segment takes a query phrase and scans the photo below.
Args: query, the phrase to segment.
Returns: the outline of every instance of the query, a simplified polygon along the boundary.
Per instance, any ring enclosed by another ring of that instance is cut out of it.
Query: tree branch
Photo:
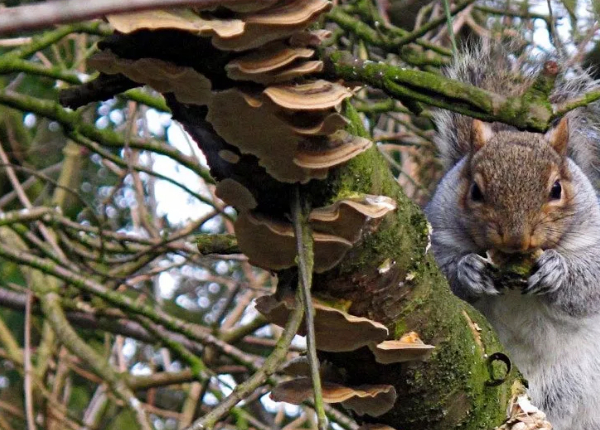
[[[207,8],[223,5],[248,2],[245,0],[130,0],[126,1],[118,0],[97,0],[85,2],[78,0],[64,0],[2,9],[0,16],[0,34],[6,34],[18,31],[30,30],[58,24],[62,24],[97,18],[110,14],[126,13],[154,9],[163,9],[177,7],[191,6]]]
[[[364,61],[354,58],[349,52],[328,50],[323,54],[328,74],[336,78],[341,78],[350,82],[360,82],[382,90],[393,98],[402,100],[406,99],[446,109],[465,115],[492,122],[499,121],[523,129],[539,132],[545,131],[550,123],[556,116],[545,102],[529,97],[507,97],[494,93],[432,73],[398,67],[381,62]],[[563,114],[570,110],[590,103],[600,98],[600,91],[591,91],[580,99],[565,103],[559,111]]]

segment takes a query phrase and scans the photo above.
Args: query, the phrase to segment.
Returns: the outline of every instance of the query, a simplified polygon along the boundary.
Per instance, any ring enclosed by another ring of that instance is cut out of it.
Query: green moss
[[[400,319],[400,320],[396,321],[395,325],[393,329],[393,335],[394,339],[398,339],[404,334],[408,332],[408,328],[404,320]]]

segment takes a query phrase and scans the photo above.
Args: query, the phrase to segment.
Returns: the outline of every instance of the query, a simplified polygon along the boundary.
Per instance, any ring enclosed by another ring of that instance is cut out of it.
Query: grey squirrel
[[[513,361],[528,380],[532,402],[546,413],[555,430],[600,430],[600,206],[594,184],[600,183],[596,163],[599,159],[600,142],[598,105],[579,108],[567,114],[545,134],[524,132],[500,123],[487,123],[445,111],[436,113],[437,139],[436,144],[447,169],[426,209],[426,215],[432,227],[432,250],[454,293],[472,304],[483,313],[495,329]],[[537,67],[515,65],[514,57],[498,44],[476,46],[461,54],[447,72],[447,76],[505,95],[522,95],[533,82]],[[504,288],[493,280],[494,255],[529,255],[534,264],[520,288]],[[557,104],[600,87],[584,70],[577,70],[568,77],[559,76],[549,101]]]

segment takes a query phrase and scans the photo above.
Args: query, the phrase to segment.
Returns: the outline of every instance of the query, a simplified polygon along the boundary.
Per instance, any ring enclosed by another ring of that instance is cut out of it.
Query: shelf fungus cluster
[[[288,183],[305,183],[314,178],[324,179],[329,168],[339,165],[370,147],[371,141],[345,132],[347,121],[340,113],[343,101],[352,96],[353,90],[339,83],[318,79],[315,75],[322,71],[324,63],[315,56],[315,49],[332,35],[326,30],[306,30],[319,16],[332,7],[328,0],[270,0],[229,5],[210,10],[187,9],[139,12],[106,17],[113,28],[121,34],[128,35],[143,31],[173,30],[211,39],[214,51],[228,58],[217,91],[206,71],[156,58],[122,58],[107,49],[94,56],[90,64],[102,73],[110,75],[120,74],[139,84],[147,84],[162,93],[172,93],[179,102],[208,107],[208,119],[216,133],[228,143],[237,147],[241,153],[254,155],[269,174],[277,180]],[[223,8],[230,10],[223,14]]]
[[[124,38],[161,31],[178,32],[205,40],[210,49],[202,55],[216,55],[223,60],[224,70],[204,70],[198,61],[177,61],[164,52],[150,58],[141,58],[135,49],[126,52],[111,42],[100,45],[102,49],[89,63],[105,75],[121,75],[137,84],[146,84],[164,94],[169,94],[180,104],[205,108],[205,120],[228,147],[217,150],[218,159],[235,169],[242,157],[251,156],[274,181],[285,184],[304,184],[314,179],[326,179],[330,169],[345,163],[368,149],[373,142],[348,132],[349,121],[342,114],[343,103],[353,95],[353,89],[318,77],[323,65],[315,50],[332,35],[327,30],[308,30],[309,26],[332,7],[328,0],[266,0],[261,2],[251,1],[209,9],[187,9],[138,12],[131,14],[108,16],[107,21]],[[218,174],[217,195],[238,210],[239,217],[235,227],[241,249],[255,265],[272,271],[295,266],[295,247],[292,226],[288,221],[267,216],[260,206],[260,187],[242,174]],[[339,201],[329,206],[316,209],[311,213],[311,225],[314,231],[316,272],[323,272],[337,265],[366,228],[371,228],[386,214],[395,209],[395,201],[386,197],[365,195]]]
[[[383,364],[389,364],[426,359],[434,347],[423,343],[415,332],[407,333],[398,340],[385,340],[389,335],[388,329],[383,325],[367,318],[355,316],[313,298],[315,337],[318,350],[330,352],[346,352],[368,347],[372,352],[376,362]],[[323,398],[326,403],[340,403],[360,416],[365,415],[376,417],[384,414],[392,408],[396,400],[396,392],[394,386],[383,384],[352,386],[346,384],[343,376],[344,372],[334,368],[331,364],[325,362],[321,368]],[[271,396],[274,400],[297,404],[309,399],[313,394],[309,368],[304,359],[295,359],[284,368],[283,372],[295,378],[278,384],[273,390]],[[256,300],[256,309],[272,323],[283,326],[294,305],[294,299],[290,295],[278,300],[273,296],[264,296]],[[301,328],[298,335],[306,335]]]

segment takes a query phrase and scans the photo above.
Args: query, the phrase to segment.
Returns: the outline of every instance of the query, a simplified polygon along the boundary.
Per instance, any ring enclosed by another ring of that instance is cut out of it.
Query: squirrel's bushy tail
[[[451,65],[443,71],[446,76],[504,96],[520,96],[530,87],[547,58],[519,55],[517,46],[488,40],[466,46]],[[600,101],[587,106],[576,109],[568,113],[570,128],[570,155],[599,190],[600,186]],[[471,118],[445,110],[438,110],[435,114],[434,118],[438,132],[435,141],[436,146],[446,169],[450,168],[466,155],[470,149]],[[564,102],[581,96],[593,90],[600,90],[600,82],[593,79],[587,71],[579,67],[574,67],[560,72],[549,100],[556,106]],[[500,123],[493,123],[495,130],[512,128]],[[569,62],[565,59],[556,61],[561,69]]]

